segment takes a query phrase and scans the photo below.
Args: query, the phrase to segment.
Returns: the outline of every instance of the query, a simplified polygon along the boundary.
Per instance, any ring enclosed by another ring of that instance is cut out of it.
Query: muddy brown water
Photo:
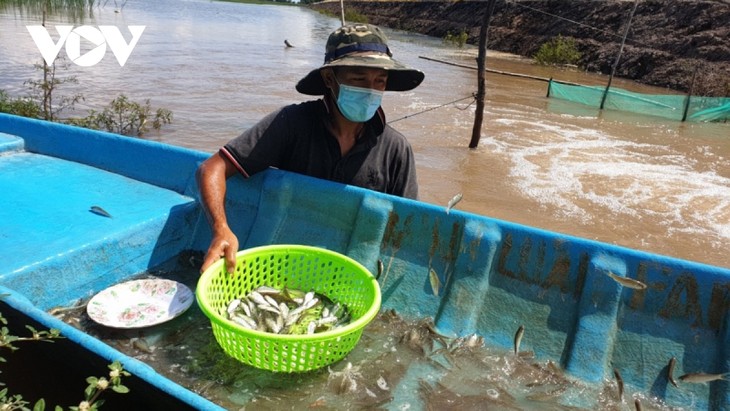
[[[476,91],[476,71],[420,58],[425,57],[475,66],[476,48],[457,49],[434,38],[389,30],[394,57],[427,73],[425,82],[411,93],[386,93],[383,105],[391,124],[406,135],[415,150],[421,201],[445,206],[456,193],[464,193],[457,209],[559,232],[709,264],[730,268],[730,124],[683,123],[618,111],[603,111],[546,97],[546,82],[488,73],[486,107],[479,146],[469,150],[475,106],[469,97]],[[150,132],[144,137],[211,153],[267,113],[283,105],[308,99],[294,90],[294,85],[303,75],[320,64],[327,35],[340,21],[303,8],[201,1],[147,2],[130,0],[119,14],[109,5],[94,8],[94,17],[83,21],[83,25],[114,24],[126,33],[127,25],[146,25],[145,31],[124,67],[120,67],[109,51],[97,66],[81,67],[69,62],[65,73],[78,77],[79,85],[65,85],[67,92],[78,91],[87,98],[70,115],[82,114],[85,108],[99,108],[121,93],[138,102],[149,98],[152,106],[172,109],[175,121],[160,132]],[[10,9],[0,10],[0,87],[15,96],[25,93],[23,82],[40,74],[32,66],[41,56],[24,25],[39,23],[37,18]],[[522,58],[491,52],[487,55],[488,68],[592,85],[605,84],[607,77],[573,70],[539,67]],[[634,91],[659,94],[670,92],[616,79],[613,85]],[[51,17],[47,27],[66,22],[63,17]],[[295,47],[284,46],[285,39]]]

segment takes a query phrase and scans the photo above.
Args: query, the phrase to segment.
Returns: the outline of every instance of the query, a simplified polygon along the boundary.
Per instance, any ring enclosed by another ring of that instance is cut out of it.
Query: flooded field
[[[530,329],[526,330],[514,347],[485,346],[482,335],[449,336],[440,334],[430,318],[404,320],[394,310],[383,310],[366,328],[358,345],[342,360],[322,369],[304,373],[283,374],[260,370],[240,363],[225,354],[214,338],[209,321],[195,304],[178,318],[157,326],[135,329],[115,329],[99,325],[89,318],[84,308],[86,301],[78,301],[78,308],[54,310],[58,317],[126,354],[150,365],[160,374],[230,410],[341,409],[439,410],[448,409],[471,410],[493,409],[500,410],[604,410],[635,409],[637,400],[644,410],[679,410],[628,386],[622,388],[617,379],[604,380],[602,384],[589,384],[570,378],[556,363],[536,358],[530,349]],[[190,258],[180,258],[179,262],[172,262],[162,269],[142,274],[140,278],[163,278],[176,280],[194,289],[199,272],[187,262]]]

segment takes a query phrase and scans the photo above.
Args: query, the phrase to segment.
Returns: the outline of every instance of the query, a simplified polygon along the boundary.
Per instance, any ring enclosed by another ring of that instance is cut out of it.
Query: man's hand
[[[200,189],[201,203],[213,232],[213,237],[201,268],[201,273],[221,257],[225,258],[227,271],[233,274],[236,264],[235,257],[239,247],[238,239],[228,226],[225,211],[226,182],[228,178],[237,172],[235,166],[223,156],[218,153],[213,155],[201,164],[196,173],[196,178]]]
[[[215,235],[207,252],[200,270],[201,274],[212,264],[222,257],[224,256],[226,268],[229,273],[233,273],[235,271],[236,263],[236,254],[238,250],[239,243],[237,237],[228,228],[225,232]]]

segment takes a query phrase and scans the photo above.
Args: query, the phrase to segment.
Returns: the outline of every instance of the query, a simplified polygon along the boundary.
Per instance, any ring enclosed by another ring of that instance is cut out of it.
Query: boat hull
[[[225,208],[242,249],[269,244],[306,244],[344,253],[377,274],[379,264],[384,268],[379,278],[385,309],[394,309],[406,318],[433,317],[439,332],[453,336],[477,333],[493,346],[510,348],[519,325],[526,329],[523,345],[540,359],[558,362],[571,376],[593,384],[613,377],[613,369],[620,370],[626,385],[666,401],[669,405],[708,409],[730,408],[730,388],[727,381],[684,385],[680,391],[668,384],[667,361],[676,356],[679,371],[729,372],[730,366],[728,311],[730,304],[730,270],[562,234],[420,202],[277,170],[269,170],[250,178],[232,177]],[[205,251],[211,235],[196,195],[195,169],[209,154],[148,141],[0,114],[0,181],[3,202],[13,201],[12,211],[0,211],[3,221],[12,221],[12,235],[0,237],[0,249],[9,264],[0,269],[0,285],[9,293],[8,306],[45,326],[62,329],[74,343],[109,360],[120,359],[149,383],[197,409],[217,409],[215,405],[157,374],[150,368],[50,316],[45,310],[88,297],[106,287],[155,267],[185,251]],[[640,281],[646,288],[636,289],[615,280],[610,274]],[[104,208],[112,218],[88,212],[93,204]],[[438,277],[438,289],[433,286],[433,275]],[[19,180],[24,174],[35,178]]]

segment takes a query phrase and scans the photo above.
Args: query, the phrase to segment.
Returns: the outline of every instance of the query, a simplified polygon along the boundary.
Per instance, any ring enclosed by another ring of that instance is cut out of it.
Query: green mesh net
[[[637,93],[614,87],[610,88],[604,103],[604,109],[609,109],[625,111],[655,116],[681,121],[705,122],[710,121],[730,121],[730,97],[708,97],[677,95],[664,95]],[[567,84],[551,80],[548,87],[548,97],[556,98],[583,104],[592,107],[600,107],[601,102],[605,88],[604,86],[590,86]]]

